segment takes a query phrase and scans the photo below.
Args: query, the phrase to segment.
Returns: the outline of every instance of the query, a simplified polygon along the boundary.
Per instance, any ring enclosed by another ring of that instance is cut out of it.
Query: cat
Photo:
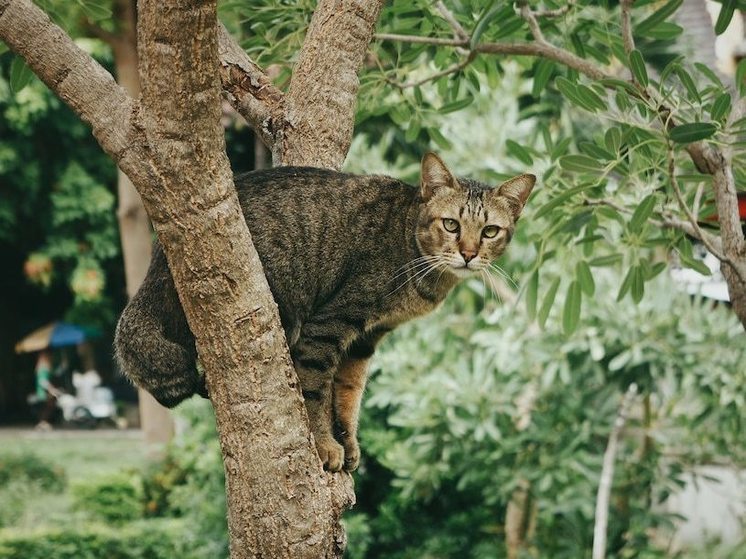
[[[367,364],[381,338],[399,324],[432,311],[460,280],[488,272],[491,262],[505,251],[536,178],[526,173],[492,188],[477,181],[455,177],[438,156],[428,152],[422,159],[419,189],[387,176],[361,176],[320,169],[284,167],[244,174],[235,179],[240,203],[279,312],[301,388],[320,460],[329,471],[355,470],[360,458],[357,430],[359,409],[367,374]],[[156,240],[151,263],[145,281],[120,316],[115,335],[115,353],[121,369],[133,382],[149,391],[163,405],[171,407],[195,393],[208,397],[203,377],[197,371],[195,343],[177,295],[162,248]]]

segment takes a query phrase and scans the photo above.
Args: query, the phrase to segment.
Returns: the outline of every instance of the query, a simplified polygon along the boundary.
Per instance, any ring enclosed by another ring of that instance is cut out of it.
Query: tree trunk
[[[232,557],[341,557],[345,536],[338,519],[354,500],[350,475],[323,472],[308,426],[306,414],[278,315],[239,206],[225,152],[220,117],[216,1],[159,2],[155,0],[140,0],[138,8],[138,44],[142,97],[135,102],[107,73],[28,0],[0,0],[0,37],[11,49],[25,57],[29,67],[91,127],[95,137],[135,184],[162,243],[204,367],[218,425],[226,473]],[[223,61],[222,72],[238,77],[254,97],[248,101],[262,138],[272,145],[277,130],[284,131],[286,122],[275,129],[259,118],[285,103],[280,92],[242,79],[240,69]],[[318,8],[337,7],[325,12],[327,17],[358,20],[357,11],[369,13],[354,2],[322,2]],[[365,33],[354,27],[351,40],[363,53],[372,34],[373,19]],[[357,87],[357,80],[338,81],[349,73],[333,71],[323,78],[351,92]],[[349,138],[353,114],[338,119]],[[335,149],[346,151],[349,140],[334,141]],[[328,100],[318,97],[308,110],[325,105]],[[323,88],[323,95],[336,95],[336,87]],[[326,38],[310,32],[319,47]],[[284,145],[304,142],[301,134]],[[306,153],[315,152],[315,145],[307,145]],[[344,152],[334,159],[340,166]],[[313,73],[312,62],[304,68]],[[254,66],[257,77],[264,75]]]
[[[127,293],[130,298],[136,293],[146,274],[150,261],[152,240],[150,223],[141,199],[134,186],[126,174],[119,170],[117,187],[118,193],[118,218]],[[102,38],[107,41],[112,49],[117,80],[132,98],[137,98],[140,88],[138,70],[136,35],[136,8],[134,0],[116,0],[114,7],[114,15],[120,31],[115,35],[108,35]],[[138,387],[138,394],[140,423],[149,452],[158,455],[173,436],[174,432],[173,420],[169,411],[158,403],[153,396],[143,389]]]

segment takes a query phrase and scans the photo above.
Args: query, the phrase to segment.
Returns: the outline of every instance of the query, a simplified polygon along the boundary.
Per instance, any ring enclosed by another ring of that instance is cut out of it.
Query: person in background
[[[51,353],[47,350],[42,350],[39,354],[35,368],[36,382],[36,393],[37,397],[40,402],[45,402],[40,414],[39,421],[35,427],[39,430],[50,430],[51,428],[49,421],[54,410],[57,398],[62,393],[51,383],[52,365],[52,358]]]

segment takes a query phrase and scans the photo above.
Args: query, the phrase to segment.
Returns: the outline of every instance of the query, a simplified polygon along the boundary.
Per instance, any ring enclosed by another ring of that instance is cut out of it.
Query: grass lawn
[[[62,492],[48,491],[26,480],[12,480],[0,489],[0,526],[24,530],[63,525],[80,519],[81,511],[75,510],[71,489],[77,484],[129,470],[139,469],[148,462],[147,450],[140,431],[95,430],[89,431],[61,430],[48,432],[14,429],[0,429],[0,456],[33,454],[63,470],[67,481],[67,486]]]

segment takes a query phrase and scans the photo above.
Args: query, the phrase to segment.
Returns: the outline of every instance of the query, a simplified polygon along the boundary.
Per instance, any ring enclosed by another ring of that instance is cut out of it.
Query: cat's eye
[[[484,237],[489,238],[494,238],[498,233],[500,229],[498,226],[492,225],[488,225],[483,229],[482,234]]]
[[[457,232],[459,229],[459,223],[455,219],[445,218],[441,221],[443,221],[443,225],[446,231],[453,233]]]

